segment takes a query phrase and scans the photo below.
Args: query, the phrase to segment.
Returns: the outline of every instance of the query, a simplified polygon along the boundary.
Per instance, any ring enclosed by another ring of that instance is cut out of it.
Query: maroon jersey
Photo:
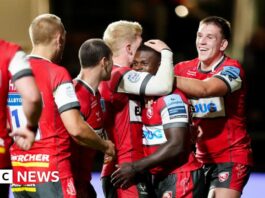
[[[84,119],[97,133],[100,137],[104,137],[103,132],[103,115],[102,110],[100,105],[100,101],[101,97],[98,91],[95,92],[86,82],[78,78],[77,77],[74,81],[75,90],[81,107],[80,111]],[[71,163],[75,180],[80,180],[91,181],[91,173],[93,165],[94,158],[97,151],[93,149],[79,145],[76,142],[72,141],[71,152],[72,152],[71,159]]]
[[[190,127],[190,113],[189,108],[188,101],[184,95],[180,91],[176,90],[172,94],[165,96],[146,102],[145,109],[144,107],[142,112],[143,130],[143,143],[145,156],[148,156],[155,152],[159,147],[167,141],[164,131],[165,128],[184,127]],[[175,173],[185,171],[190,171],[198,169],[202,166],[196,159],[194,154],[192,150],[192,145],[190,145],[190,150],[188,160],[184,165],[178,166],[171,161],[162,165],[163,166],[158,166],[150,170],[151,174],[167,175],[171,173]]]
[[[117,163],[130,162],[143,158],[142,141],[142,132],[141,113],[140,102],[137,96],[127,94],[123,93],[117,93],[116,91],[123,75],[127,72],[131,70],[129,67],[119,67],[114,65],[112,71],[111,76],[111,80],[101,82],[99,90],[104,100],[105,106],[103,109],[104,115],[104,126],[109,138],[114,142],[117,153]],[[102,176],[106,176],[112,173],[113,169],[112,164],[107,164],[103,168]]]
[[[31,149],[27,151],[23,151],[16,146],[16,144],[12,145],[10,152],[11,152],[12,168],[16,171],[24,172],[25,171],[33,171],[46,173],[47,175],[54,171],[57,171],[59,178],[63,179],[72,176],[70,166],[70,136],[65,127],[60,117],[60,113],[73,108],[79,108],[79,103],[75,94],[71,78],[66,69],[40,57],[31,56],[30,61],[35,79],[42,96],[43,108],[41,116],[38,125],[38,130],[36,135],[36,139]],[[21,104],[16,103],[19,99],[20,95],[16,93],[15,88],[10,84],[9,101],[9,106],[12,123],[12,127],[16,128],[24,125],[23,112],[21,112]],[[37,176],[35,183],[42,182]],[[55,178],[49,177],[50,181]]]
[[[8,90],[8,85],[11,75],[14,81],[19,78],[28,75],[32,75],[32,73],[29,65],[22,64],[22,62],[12,62],[16,58],[14,58],[17,53],[22,53],[19,46],[15,44],[11,43],[5,41],[0,39],[0,95],[0,149],[0,168],[6,168],[10,166],[10,159],[9,148],[13,140],[8,136],[7,127],[7,117],[6,110]]]
[[[175,66],[175,75],[203,80],[208,78],[215,77],[224,81],[230,91],[229,93],[222,97],[212,97],[195,99],[191,98],[190,100],[194,108],[193,117],[195,123],[201,127],[203,132],[202,138],[197,143],[197,157],[204,163],[211,163],[234,162],[245,164],[252,164],[252,152],[250,147],[251,141],[249,136],[246,131],[245,104],[246,88],[244,71],[238,61],[232,59],[224,56],[222,60],[209,72],[202,71],[200,68],[200,63],[198,59],[193,60],[180,63]]]

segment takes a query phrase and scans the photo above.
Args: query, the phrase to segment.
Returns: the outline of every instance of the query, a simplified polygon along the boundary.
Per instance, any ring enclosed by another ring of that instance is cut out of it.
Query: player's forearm
[[[94,131],[89,125],[84,122],[84,123],[81,124],[79,129],[74,130],[71,134],[78,143],[84,146],[92,148],[98,150],[102,151],[104,154],[108,148],[108,145],[105,140],[101,139]]]
[[[21,94],[22,100],[23,109],[27,120],[27,124],[30,126],[37,126],[42,110],[42,102],[40,93],[36,85],[34,80],[32,76],[28,76],[20,79],[16,80],[15,84],[19,93]]]
[[[205,82],[200,80],[189,78],[178,76],[176,76],[176,87],[182,91],[186,94],[191,97],[201,98],[203,97],[207,97],[208,94],[206,84]]]
[[[172,90],[173,83],[174,79],[173,64],[173,55],[171,51],[166,49],[161,51],[161,64],[155,76],[152,76],[152,77],[148,82],[145,89],[145,95],[157,95],[155,96],[165,95],[171,92]]]
[[[182,145],[178,145],[168,144],[167,143],[163,145],[154,153],[153,154],[141,159],[142,160],[137,161],[134,163],[133,164],[134,169],[138,172],[139,172],[153,168],[167,162],[174,161],[176,161],[179,157],[181,155],[186,152],[185,151]]]

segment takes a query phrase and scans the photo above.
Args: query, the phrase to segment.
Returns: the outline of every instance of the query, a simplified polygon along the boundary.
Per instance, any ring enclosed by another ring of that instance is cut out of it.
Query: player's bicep
[[[227,94],[229,90],[229,86],[228,85],[225,81],[221,79],[216,77],[212,77],[212,78],[207,79],[203,81],[204,85],[205,93],[206,91],[205,95],[206,97],[211,96],[223,96]]]
[[[188,134],[188,130],[187,125],[183,125],[183,127],[173,127],[165,129],[164,128],[165,135],[167,139],[167,140],[170,144],[183,147],[186,144],[184,144],[186,141]]]
[[[81,125],[80,123],[83,119],[82,120],[81,115],[78,109],[69,109],[67,110],[62,112],[60,115],[61,118],[65,127],[70,134],[73,135],[74,135],[74,132],[79,131],[81,130],[77,127]]]

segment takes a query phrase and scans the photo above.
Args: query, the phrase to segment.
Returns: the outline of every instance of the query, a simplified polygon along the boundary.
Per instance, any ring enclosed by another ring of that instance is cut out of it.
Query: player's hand
[[[195,143],[201,139],[203,135],[203,131],[200,125],[196,125],[193,123],[192,122],[191,129],[192,138],[191,138],[193,143]]]
[[[170,50],[169,46],[167,44],[160,40],[154,39],[150,40],[149,40],[144,43],[144,45],[145,45],[152,48],[157,51],[160,52],[164,49],[166,49]]]
[[[105,149],[104,163],[108,163],[114,160],[115,158],[115,145],[111,142],[113,141],[107,140],[106,141],[106,142],[108,146],[106,150]]]
[[[35,132],[32,131],[27,128],[28,127],[22,127],[24,128],[19,128],[14,131],[12,131],[9,135],[14,138],[15,143],[22,149],[25,150],[29,150],[32,146],[35,140]]]
[[[124,163],[120,165],[116,165],[117,169],[111,176],[111,181],[115,187],[119,187],[123,189],[127,189],[128,188],[133,184],[133,179],[134,181],[137,172],[136,171],[134,168],[132,163]]]

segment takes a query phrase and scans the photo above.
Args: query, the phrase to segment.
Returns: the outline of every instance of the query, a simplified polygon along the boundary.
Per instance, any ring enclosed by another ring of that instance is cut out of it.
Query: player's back
[[[70,144],[70,137],[60,117],[60,113],[76,105],[78,107],[79,105],[71,103],[65,98],[61,91],[63,86],[68,86],[71,82],[71,78],[66,69],[55,64],[45,59],[38,57],[30,57],[30,61],[35,79],[42,96],[43,108],[38,126],[39,128],[36,135],[36,140],[30,150],[25,153],[19,149],[16,145],[13,145],[11,150],[12,160],[12,165],[18,163],[21,158],[18,156],[26,156],[22,159],[26,159],[32,162],[36,162],[36,155],[40,155],[39,156],[37,161],[42,162],[43,167],[39,165],[35,167],[29,167],[33,170],[34,169],[38,170],[47,167],[50,171],[58,170],[61,178],[70,176],[70,164],[69,160],[70,154],[69,150]],[[19,108],[11,105],[10,109]],[[74,94],[70,90],[67,94]],[[18,115],[18,118],[22,118],[22,115]],[[27,153],[30,157],[26,157]],[[67,90],[67,87],[66,88],[62,90]]]

